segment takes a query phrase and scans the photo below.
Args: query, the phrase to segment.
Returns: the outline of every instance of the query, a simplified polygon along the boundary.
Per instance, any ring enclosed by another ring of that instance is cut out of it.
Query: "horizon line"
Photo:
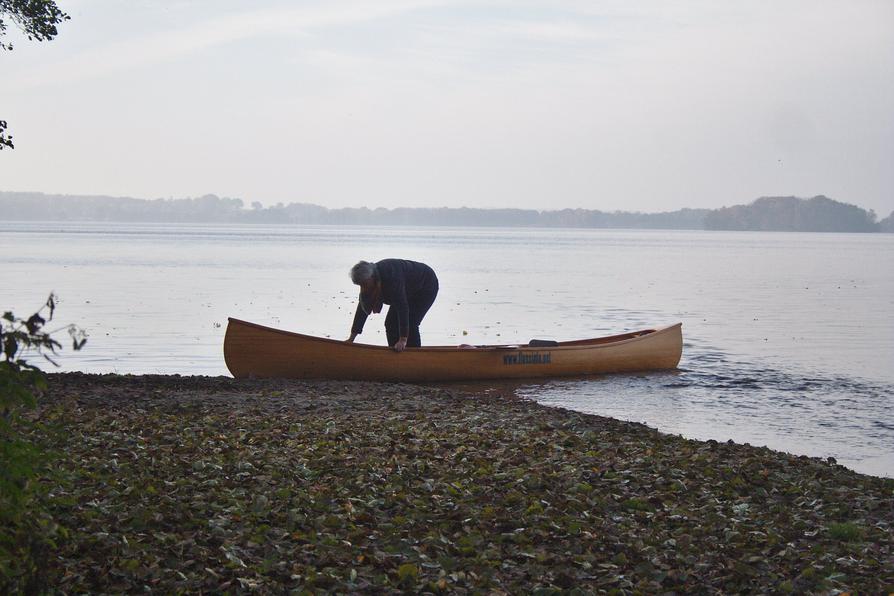
[[[808,197],[793,195],[764,195],[757,197],[746,203],[735,203],[718,207],[691,207],[685,206],[663,211],[650,211],[604,210],[599,208],[581,207],[565,207],[550,209],[540,209],[520,207],[489,207],[451,206],[446,205],[433,207],[419,206],[372,207],[368,205],[332,207],[308,201],[292,201],[288,203],[281,201],[265,205],[260,202],[235,196],[225,196],[211,193],[195,196],[147,198],[123,195],[50,193],[41,191],[0,190],[0,194],[27,194],[67,198],[98,198],[152,202],[157,201],[183,201],[200,199],[206,197],[215,197],[222,200],[237,200],[242,202],[242,210],[252,211],[252,203],[262,204],[262,209],[275,209],[281,204],[283,208],[293,205],[311,206],[332,211],[353,209],[375,211],[379,210],[392,211],[406,209],[416,209],[439,210],[443,209],[489,211],[518,211],[540,213],[546,213],[564,211],[589,211],[605,213],[625,213],[643,215],[672,213],[685,210],[696,211],[708,211],[749,205],[761,199],[772,198],[792,198],[804,201],[822,198],[845,205],[850,205],[875,214],[875,209],[862,207],[856,204],[834,199],[824,194],[819,194]],[[880,215],[881,219],[885,219],[884,213]]]

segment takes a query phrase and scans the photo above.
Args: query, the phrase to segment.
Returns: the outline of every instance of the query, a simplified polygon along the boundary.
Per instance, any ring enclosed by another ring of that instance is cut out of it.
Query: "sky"
[[[894,209],[894,6],[890,0],[618,1],[424,1],[60,0],[58,5],[72,16],[52,42],[29,41],[10,28],[14,51],[0,53],[0,119],[7,120],[17,148],[0,152],[0,190],[161,198],[215,194],[265,204],[305,202],[331,207],[511,207],[542,210],[568,208],[656,212],[747,203],[761,196],[827,196],[887,215]]]

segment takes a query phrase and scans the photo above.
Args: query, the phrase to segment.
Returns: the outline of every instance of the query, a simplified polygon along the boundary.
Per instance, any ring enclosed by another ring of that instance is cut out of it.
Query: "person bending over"
[[[361,334],[367,317],[371,314],[381,312],[382,304],[389,304],[389,309],[385,319],[385,327],[388,344],[399,353],[407,347],[421,347],[419,325],[436,298],[439,287],[438,279],[432,268],[423,263],[399,259],[385,259],[375,263],[362,261],[353,266],[350,271],[351,281],[360,287],[360,295],[349,338],[345,341],[352,343],[357,335]]]

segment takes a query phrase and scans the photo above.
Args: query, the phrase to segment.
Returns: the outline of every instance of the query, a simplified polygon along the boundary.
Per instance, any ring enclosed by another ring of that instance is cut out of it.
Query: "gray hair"
[[[359,285],[370,279],[378,279],[378,274],[377,267],[375,263],[364,261],[360,261],[352,267],[350,271],[350,276],[353,283]]]

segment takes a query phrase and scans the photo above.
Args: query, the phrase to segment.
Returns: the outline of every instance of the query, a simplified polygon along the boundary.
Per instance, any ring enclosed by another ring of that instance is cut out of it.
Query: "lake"
[[[520,343],[535,337],[566,341],[683,322],[684,352],[679,371],[538,382],[513,386],[517,394],[542,403],[644,423],[666,432],[699,439],[734,440],[805,455],[828,457],[861,472],[894,477],[894,278],[894,235],[625,230],[208,225],[0,222],[0,308],[26,316],[40,306],[52,289],[60,296],[55,324],[74,323],[86,329],[90,338],[83,352],[61,351],[60,370],[95,372],[226,375],[221,346],[228,316],[304,333],[340,339],[348,336],[357,296],[347,272],[356,261],[398,257],[428,262],[438,273],[442,291],[422,326],[423,344]],[[358,341],[384,345],[383,315],[371,317]]]

